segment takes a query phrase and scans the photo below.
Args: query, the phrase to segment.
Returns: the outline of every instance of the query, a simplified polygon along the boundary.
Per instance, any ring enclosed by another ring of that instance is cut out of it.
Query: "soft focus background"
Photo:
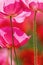
[[[0,65],[11,65],[11,61],[12,61],[12,65],[34,65],[34,55],[35,57],[34,51],[35,53],[34,49],[34,45],[36,43],[38,43],[37,44],[36,48],[35,48],[37,52],[36,51],[37,55],[37,60],[36,58],[37,65],[43,65],[43,0],[0,0]],[[34,36],[35,39],[37,39],[35,42],[35,43],[32,43],[35,41],[33,39],[33,34]],[[34,27],[34,21],[36,22],[35,25],[36,23],[36,28],[33,28]],[[33,29],[35,30],[36,34],[36,36],[34,35],[35,34],[33,31]],[[36,15],[35,17],[35,13],[36,11]],[[12,32],[13,29],[13,34]],[[11,19],[10,17],[11,15]],[[13,35],[13,39],[12,37]]]

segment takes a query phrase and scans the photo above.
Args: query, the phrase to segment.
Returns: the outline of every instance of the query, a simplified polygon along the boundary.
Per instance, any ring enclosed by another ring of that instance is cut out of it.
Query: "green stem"
[[[33,28],[33,40],[34,52],[34,65],[37,65],[37,38],[36,34],[37,36],[36,29],[36,16],[37,12],[35,10],[34,17]]]
[[[12,51],[14,47],[14,52],[17,62],[18,65],[18,59],[16,53],[16,51],[14,43],[14,39],[13,32],[14,34],[13,30],[12,21],[12,16],[10,16],[10,24],[11,28],[12,38],[12,42],[11,53],[11,65],[12,65]]]

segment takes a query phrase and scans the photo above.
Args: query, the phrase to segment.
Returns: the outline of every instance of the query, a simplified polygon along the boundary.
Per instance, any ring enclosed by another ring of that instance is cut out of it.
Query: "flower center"
[[[6,17],[9,18],[11,17],[9,16],[13,17],[16,17],[18,15],[16,14],[11,14]]]

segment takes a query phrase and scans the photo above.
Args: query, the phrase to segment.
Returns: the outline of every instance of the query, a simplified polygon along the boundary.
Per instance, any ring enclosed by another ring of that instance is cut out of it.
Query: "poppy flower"
[[[34,65],[34,51],[30,49],[25,49],[21,51],[19,56],[21,61],[23,65]],[[37,57],[37,65],[40,65],[40,54],[38,52]]]
[[[30,0],[32,1],[28,0],[22,0],[22,3],[25,4],[24,9],[26,5],[28,7],[26,7],[25,11],[28,11],[26,9],[29,9],[31,11],[31,15],[28,17],[29,19],[28,23],[29,22],[33,22],[34,20],[34,11],[37,10],[38,11],[36,15],[36,22],[38,23],[42,23],[43,21],[43,17],[42,19],[43,15],[43,1],[41,0],[42,1],[38,0],[39,1],[35,0]]]
[[[43,10],[43,2],[39,0],[38,1],[38,2],[35,0],[30,0],[32,1],[28,0],[22,0],[23,5],[26,5],[24,7],[22,6],[24,9],[24,11],[31,11],[31,14],[28,18],[28,22],[32,24],[29,26],[33,26],[32,27],[31,31],[33,28],[34,15],[35,13],[33,12],[37,10],[38,11],[36,15],[36,23],[43,23],[43,17],[42,19],[43,15],[43,12],[42,14]]]
[[[20,1],[17,1],[17,0],[13,3],[9,3],[8,5],[8,2],[6,6],[6,2],[7,0],[4,2],[4,4],[2,8],[0,8],[0,18],[8,18],[6,17],[10,18],[8,17],[12,16],[12,20],[16,20],[17,23],[22,23],[24,21],[25,17],[32,15],[31,14],[30,10],[29,12],[25,11],[24,12],[21,6]],[[4,10],[1,10],[2,9]]]
[[[9,50],[5,48],[1,49],[0,50],[0,65],[11,65],[11,61],[10,54],[10,50]],[[16,65],[13,59],[12,60],[12,65]]]
[[[29,9],[30,7],[32,11],[32,8],[34,10],[38,10],[43,12],[43,1],[41,0],[42,1],[38,0],[22,0],[22,1]]]
[[[0,46],[5,47],[11,47],[12,45],[12,37],[11,28],[9,27],[5,27],[4,29],[4,27],[0,29]],[[13,33],[14,39],[14,45],[17,47],[19,47],[25,44],[25,42],[26,44],[28,40],[29,40],[31,36],[32,35],[28,36],[22,31],[18,28],[14,27],[13,26],[13,30],[14,34]]]

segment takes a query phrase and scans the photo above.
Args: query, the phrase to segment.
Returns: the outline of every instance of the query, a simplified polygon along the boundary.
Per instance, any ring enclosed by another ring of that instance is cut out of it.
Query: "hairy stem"
[[[34,17],[33,28],[33,40],[34,52],[34,65],[37,65],[37,38],[36,27],[36,12],[37,14],[36,10],[34,13]]]
[[[10,16],[10,24],[11,30],[12,38],[12,42],[11,53],[11,65],[12,65],[12,50],[14,50],[14,52],[17,62],[19,61],[18,60],[15,47],[14,42],[14,38],[13,34],[14,34],[13,30],[12,21],[12,16]],[[17,64],[18,64],[19,63],[17,63]]]

